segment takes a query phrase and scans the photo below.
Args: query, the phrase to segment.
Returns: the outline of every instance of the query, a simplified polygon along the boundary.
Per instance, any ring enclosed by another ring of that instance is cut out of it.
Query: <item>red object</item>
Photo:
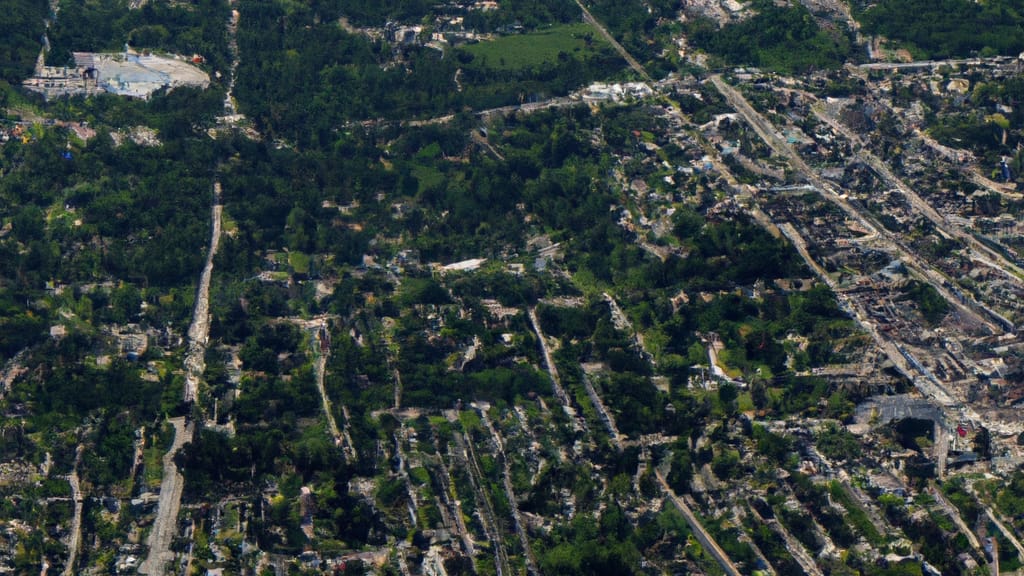
[[[957,430],[957,434],[961,437],[965,437],[967,433],[967,430],[961,426],[958,425]]]

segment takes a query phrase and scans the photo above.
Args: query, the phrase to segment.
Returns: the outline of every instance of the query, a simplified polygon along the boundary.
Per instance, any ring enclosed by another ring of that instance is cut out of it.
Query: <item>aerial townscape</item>
[[[536,576],[613,575],[904,576],[1024,574],[1024,166],[1024,5],[1015,0],[6,0],[0,20],[0,575],[269,575]]]

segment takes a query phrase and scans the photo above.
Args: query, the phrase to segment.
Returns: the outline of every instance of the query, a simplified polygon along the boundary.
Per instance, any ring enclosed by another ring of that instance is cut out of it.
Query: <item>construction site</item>
[[[209,84],[209,76],[192,62],[201,62],[201,57],[194,57],[190,60],[180,56],[137,53],[127,48],[121,53],[100,53],[74,52],[74,66],[55,67],[42,65],[42,57],[34,75],[23,83],[26,89],[41,94],[48,100],[60,97],[106,93],[135,98],[147,99],[158,90],[188,86],[206,88]]]

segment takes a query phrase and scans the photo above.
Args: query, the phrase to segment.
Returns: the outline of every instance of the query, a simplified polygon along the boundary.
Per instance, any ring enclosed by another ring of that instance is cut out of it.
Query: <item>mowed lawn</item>
[[[572,59],[583,60],[603,49],[607,43],[587,24],[579,23],[559,26],[531,33],[503,36],[493,40],[465,46],[461,50],[473,55],[473,61],[468,65],[473,67],[511,70],[529,68],[556,61],[560,53],[564,52]]]

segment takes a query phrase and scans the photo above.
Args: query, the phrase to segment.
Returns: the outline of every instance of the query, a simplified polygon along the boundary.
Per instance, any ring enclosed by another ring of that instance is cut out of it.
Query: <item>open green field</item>
[[[418,184],[418,188],[421,193],[428,189],[442,185],[444,181],[444,174],[439,170],[431,166],[416,165],[411,171],[417,180]]]
[[[461,49],[474,56],[471,66],[485,68],[512,70],[529,68],[558,60],[559,53],[566,53],[570,58],[583,59],[596,53],[606,46],[605,42],[588,24],[579,23],[559,26],[527,34],[504,36],[494,40],[467,46]]]
[[[146,448],[143,453],[145,491],[152,490],[160,486],[163,471],[162,452],[159,448]]]

